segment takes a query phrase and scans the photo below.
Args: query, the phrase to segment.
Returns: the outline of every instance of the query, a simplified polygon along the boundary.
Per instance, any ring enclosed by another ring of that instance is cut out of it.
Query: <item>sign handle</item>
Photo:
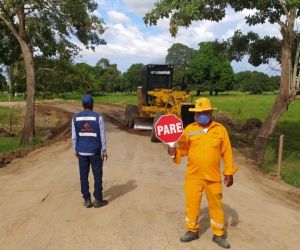
[[[170,142],[172,143],[167,143],[167,144],[169,147],[174,148],[176,143],[177,142]],[[174,159],[175,157],[175,155],[173,155],[170,157]]]

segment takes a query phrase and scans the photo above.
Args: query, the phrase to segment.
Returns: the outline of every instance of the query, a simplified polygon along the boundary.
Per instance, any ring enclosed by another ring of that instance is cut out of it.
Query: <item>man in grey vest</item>
[[[92,207],[91,196],[89,189],[89,183],[88,178],[90,169],[90,165],[94,176],[94,192],[93,194],[95,199],[94,203],[94,207],[101,207],[107,205],[108,201],[103,199],[102,192],[103,160],[106,161],[108,157],[106,151],[106,136],[103,118],[97,113],[93,111],[93,105],[94,101],[92,95],[84,95],[82,98],[82,104],[84,111],[74,115],[72,122],[72,136],[73,148],[75,152],[75,156],[78,158],[80,175],[81,190],[84,200],[84,206],[88,208]]]

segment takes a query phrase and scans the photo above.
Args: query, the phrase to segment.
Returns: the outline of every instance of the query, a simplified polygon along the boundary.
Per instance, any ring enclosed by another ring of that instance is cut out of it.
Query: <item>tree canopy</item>
[[[190,60],[194,57],[195,51],[195,50],[183,44],[179,43],[175,43],[168,49],[168,53],[165,60],[166,64],[171,64],[177,66],[182,65],[186,68]]]
[[[194,59],[190,60],[188,71],[189,78],[198,86],[198,91],[209,91],[210,93],[214,92],[216,95],[220,92],[232,89],[234,80],[234,73],[231,66],[229,61],[227,61],[225,55],[219,51],[215,49],[215,42],[203,42],[199,44],[200,48],[196,53]]]
[[[205,20],[216,21],[216,22],[220,21],[225,17],[227,8],[230,7],[237,12],[247,9],[248,10],[254,10],[249,15],[245,17],[247,23],[250,25],[262,24],[268,22],[272,24],[277,23],[284,26],[284,16],[287,16],[288,12],[292,11],[293,17],[298,17],[299,13],[298,10],[300,6],[300,2],[297,0],[291,0],[287,1],[281,0],[262,0],[258,1],[252,0],[247,1],[243,0],[197,0],[193,1],[185,0],[160,0],[155,3],[155,8],[146,14],[144,18],[145,23],[152,25],[156,25],[158,20],[162,18],[170,18],[170,33],[174,36],[176,35],[180,26],[186,27],[190,26],[193,21]]]
[[[93,14],[97,7],[96,1],[90,0],[70,0],[52,1],[30,0],[2,0],[0,3],[0,26],[2,32],[4,31],[9,43],[12,36],[17,41],[22,52],[22,58],[24,61],[26,76],[26,83],[27,93],[25,119],[24,126],[21,138],[21,144],[26,144],[33,140],[34,134],[34,108],[36,84],[36,74],[34,64],[34,55],[40,54],[47,58],[63,58],[70,60],[78,51],[78,46],[69,39],[74,36],[87,48],[94,49],[94,45],[105,44],[104,40],[100,36],[105,30],[103,24],[103,20]],[[8,53],[15,55],[14,47],[10,47]],[[0,42],[0,49],[4,46]],[[11,61],[15,61],[13,55]]]
[[[73,0],[51,1],[41,1],[37,0],[25,1],[17,1],[5,0],[0,2],[0,22],[1,32],[5,32],[5,35],[10,38],[13,36],[18,40],[23,38],[30,46],[33,52],[37,51],[46,57],[57,56],[64,56],[69,58],[78,52],[78,47],[69,40],[70,36],[75,36],[83,44],[88,48],[92,48],[96,45],[106,43],[103,39],[98,36],[104,32],[103,21],[91,13],[97,8],[97,4],[93,1],[89,0]]]
[[[128,80],[130,83],[130,89],[131,91],[135,91],[137,87],[142,85],[142,72],[143,64],[141,63],[136,63],[138,64],[133,64],[129,67],[127,71],[124,75]]]

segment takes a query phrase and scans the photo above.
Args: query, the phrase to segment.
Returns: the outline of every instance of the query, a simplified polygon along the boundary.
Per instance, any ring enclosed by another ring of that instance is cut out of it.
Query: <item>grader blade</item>
[[[136,119],[135,117],[134,125],[134,129],[143,130],[152,130],[153,124],[153,118],[147,118],[137,117]]]

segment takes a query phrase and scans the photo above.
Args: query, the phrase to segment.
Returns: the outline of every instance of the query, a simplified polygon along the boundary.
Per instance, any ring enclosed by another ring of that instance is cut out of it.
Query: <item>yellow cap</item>
[[[192,112],[201,112],[206,111],[215,110],[215,108],[212,108],[211,103],[209,99],[204,97],[202,97],[198,99],[195,102],[195,108],[189,108],[189,111]]]

